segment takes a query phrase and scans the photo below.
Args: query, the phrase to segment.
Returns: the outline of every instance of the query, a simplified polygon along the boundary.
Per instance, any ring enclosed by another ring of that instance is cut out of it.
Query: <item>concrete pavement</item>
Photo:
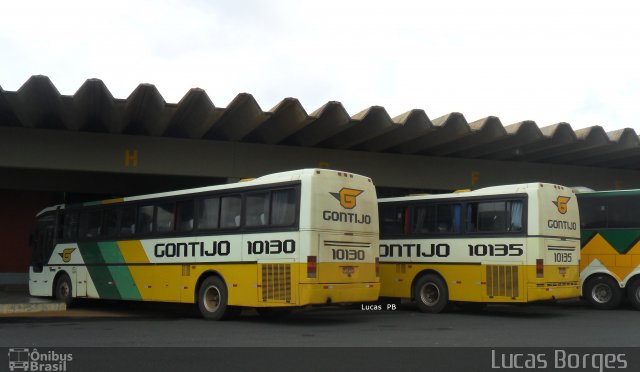
[[[28,293],[28,288],[23,285],[2,285],[0,288],[0,316],[10,314],[16,314],[33,313],[49,311],[66,311],[66,306],[64,303],[58,302],[48,298],[30,297]]]

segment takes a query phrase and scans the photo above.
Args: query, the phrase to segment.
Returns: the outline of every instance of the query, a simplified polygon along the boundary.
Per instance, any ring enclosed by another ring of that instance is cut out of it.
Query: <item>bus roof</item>
[[[529,183],[505,185],[487,187],[478,189],[473,191],[441,194],[429,194],[403,197],[385,198],[378,200],[381,202],[408,201],[431,200],[435,199],[456,198],[460,198],[482,196],[521,193],[539,189],[543,187],[553,187],[572,192],[571,188],[559,185],[547,183],[539,183]]]
[[[207,192],[270,184],[280,182],[293,181],[299,179],[303,176],[313,176],[317,174],[327,173],[329,172],[370,180],[368,177],[348,172],[328,169],[310,168],[268,174],[251,180],[220,185],[209,186],[164,192],[111,199],[75,204],[60,204],[48,207],[39,212],[36,217],[47,212],[53,211],[59,208],[62,209],[74,207],[87,206],[102,205],[158,198]]]
[[[589,196],[593,196],[602,195],[606,196],[629,195],[640,195],[640,189],[628,189],[626,190],[618,190],[588,191],[576,191],[577,195],[589,197]]]

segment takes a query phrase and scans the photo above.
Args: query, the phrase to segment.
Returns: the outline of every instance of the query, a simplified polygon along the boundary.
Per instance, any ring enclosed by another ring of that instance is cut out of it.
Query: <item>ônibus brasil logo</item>
[[[59,353],[52,350],[45,352],[39,352],[38,349],[20,348],[9,348],[8,354],[9,368],[10,371],[15,371],[19,370],[24,371],[57,371],[61,372],[67,370],[68,365],[67,363],[73,361],[73,355],[70,353]]]
[[[563,196],[558,196],[556,201],[553,201],[553,204],[556,205],[557,209],[559,213],[564,214],[568,211],[568,207],[567,203],[572,198]]]
[[[357,201],[357,197],[365,191],[361,190],[347,188],[343,188],[337,193],[329,193],[339,201],[341,206],[346,209],[352,209],[356,207]]]

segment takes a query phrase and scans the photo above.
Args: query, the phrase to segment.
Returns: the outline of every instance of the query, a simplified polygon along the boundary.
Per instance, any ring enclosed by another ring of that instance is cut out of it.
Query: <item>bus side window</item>
[[[150,233],[152,230],[153,221],[154,205],[145,205],[138,208],[137,222],[136,223],[138,229],[137,233],[142,234]]]
[[[477,203],[469,203],[468,205],[467,203],[466,224],[466,231],[469,232],[476,232],[477,218]]]
[[[379,215],[380,233],[382,237],[391,236],[395,236],[402,235],[405,231],[405,223],[406,207],[390,206],[381,206],[379,209]]]
[[[120,207],[113,207],[105,209],[103,219],[102,234],[106,237],[112,237],[116,235],[118,231],[118,223],[122,210]]]
[[[640,213],[638,213],[638,208],[640,208],[640,196],[636,195],[621,195],[608,198],[607,225],[608,228],[630,228],[640,226]]]
[[[102,222],[102,209],[91,209],[82,211],[80,215],[79,230],[79,238],[95,238],[99,236],[101,232]]]
[[[510,221],[507,231],[519,232],[523,230],[523,202],[520,200],[509,201],[508,204],[510,215]]]
[[[226,197],[221,197],[221,207],[220,228],[236,228],[240,226],[241,222],[241,214],[242,198],[239,196],[230,196]]]
[[[487,202],[479,203],[478,208],[478,231],[505,231],[506,227],[506,207],[505,202],[502,201],[498,202]]]
[[[497,232],[522,231],[523,227],[523,201],[486,201],[484,202],[473,202],[467,204],[466,225],[467,232]]]
[[[430,206],[425,206],[415,207],[414,210],[412,228],[412,232],[417,234],[432,233],[437,231],[436,205],[432,205]]]
[[[442,204],[437,206],[437,227],[436,231],[440,233],[460,232],[461,218],[460,212],[461,208],[460,204]]]
[[[268,223],[267,219],[269,215],[270,194],[267,192],[259,192],[257,193],[250,193],[246,195],[245,222],[246,226],[251,227],[257,227],[266,226]]]
[[[174,230],[174,220],[175,216],[174,209],[174,202],[169,202],[156,205],[155,224],[155,232],[170,232]]]
[[[77,211],[66,211],[65,214],[64,219],[63,236],[63,240],[67,240],[71,241],[76,239],[78,234],[79,220],[79,215]]]
[[[190,231],[194,229],[195,208],[193,199],[187,201],[183,201],[176,203],[176,229],[179,231]]]
[[[120,225],[120,235],[125,236],[133,235],[136,231],[136,210],[135,206],[125,206],[122,211],[122,215]]]
[[[296,194],[295,189],[286,189],[284,190],[277,190],[272,192],[271,213],[271,225],[288,226],[295,223],[296,215]]]
[[[578,197],[581,228],[603,228],[607,227],[607,201],[605,198],[597,197]]]
[[[213,198],[199,199],[197,202],[197,228],[200,230],[217,229],[219,226],[220,204],[220,198],[215,197]]]

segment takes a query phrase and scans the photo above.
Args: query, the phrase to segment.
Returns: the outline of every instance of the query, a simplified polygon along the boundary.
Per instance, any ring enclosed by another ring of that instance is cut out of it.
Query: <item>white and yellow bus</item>
[[[578,205],[572,189],[552,184],[532,183],[484,188],[470,192],[434,195],[426,195],[379,199],[381,282],[381,297],[386,297],[416,300],[421,311],[436,313],[443,311],[452,302],[472,308],[488,303],[522,303],[545,300],[576,298],[580,295],[579,276],[580,237]]]
[[[110,200],[79,205],[57,205],[39,212],[32,240],[33,256],[30,268],[29,290],[32,296],[52,296],[69,304],[73,298],[84,298],[197,303],[203,316],[210,319],[228,318],[238,313],[241,307],[255,307],[262,313],[297,306],[375,301],[379,293],[377,193],[370,178],[345,172],[322,169],[306,169],[269,175],[246,182]]]

